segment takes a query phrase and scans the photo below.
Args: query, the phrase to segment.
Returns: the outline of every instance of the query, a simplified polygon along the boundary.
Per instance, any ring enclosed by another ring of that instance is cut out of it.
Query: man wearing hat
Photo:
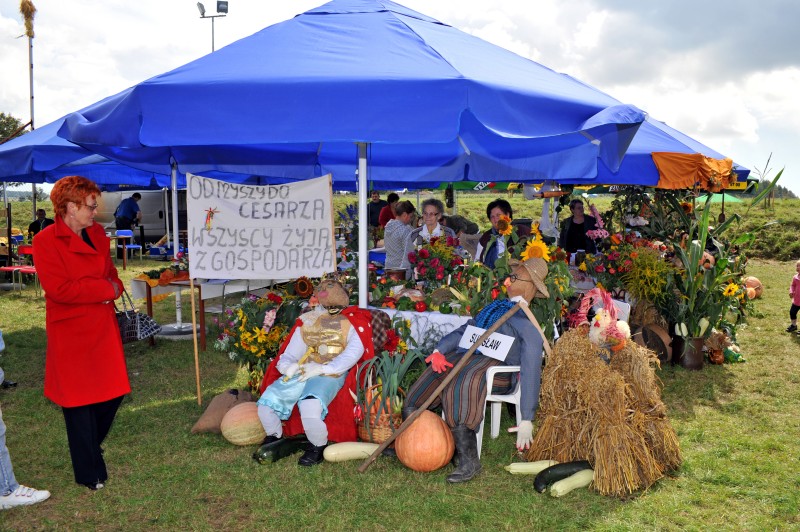
[[[486,394],[485,375],[488,368],[498,365],[518,365],[521,369],[518,376],[496,377],[492,390],[498,393],[510,393],[519,378],[521,389],[520,411],[523,420],[518,427],[516,447],[520,450],[529,448],[532,438],[534,414],[538,406],[542,364],[543,336],[521,308],[496,330],[496,334],[505,336],[508,344],[504,352],[484,352],[479,348],[431,405],[433,409],[441,405],[445,420],[453,434],[459,466],[446,478],[449,483],[465,482],[473,478],[481,469],[477,447],[476,432],[483,420]],[[509,299],[494,301],[482,309],[476,317],[442,338],[434,351],[426,360],[430,365],[408,391],[403,413],[404,419],[426,401],[444,379],[448,371],[466,352],[470,343],[463,338],[474,336],[476,327],[482,332],[489,328],[521,299],[526,306],[535,297],[550,297],[544,281],[548,270],[546,261],[541,258],[532,258],[522,262],[512,262],[512,274],[504,281]]]

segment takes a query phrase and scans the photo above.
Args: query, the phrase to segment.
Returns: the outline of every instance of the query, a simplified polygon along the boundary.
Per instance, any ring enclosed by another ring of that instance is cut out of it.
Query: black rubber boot
[[[401,413],[402,421],[405,421],[413,412],[417,410],[417,408],[412,406],[403,406],[401,410]]]
[[[480,472],[481,466],[478,455],[477,447],[476,432],[463,425],[459,425],[451,430],[452,431],[458,456],[458,468],[446,478],[447,482],[452,483],[457,483],[469,481]]]
[[[327,445],[316,446],[310,443],[309,442],[305,451],[298,461],[298,464],[302,466],[313,466],[321,463],[324,459],[323,452]]]

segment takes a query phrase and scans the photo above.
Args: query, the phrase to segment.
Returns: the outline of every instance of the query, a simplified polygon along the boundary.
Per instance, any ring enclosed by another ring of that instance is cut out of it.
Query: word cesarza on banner
[[[187,186],[187,205],[189,225],[189,240],[191,253],[190,272],[193,277],[211,278],[254,279],[296,278],[303,275],[316,277],[335,270],[335,244],[333,224],[330,175],[290,184],[258,186],[233,184],[189,174]]]

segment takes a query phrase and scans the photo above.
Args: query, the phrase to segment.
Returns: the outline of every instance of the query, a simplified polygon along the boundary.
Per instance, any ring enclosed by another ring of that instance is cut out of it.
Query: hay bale
[[[619,351],[612,354],[608,364],[600,357],[610,354],[589,341],[586,329],[579,328],[568,331],[559,339],[543,372],[540,403],[536,433],[526,457],[529,461],[550,459],[560,462],[585,459],[592,463],[595,470],[593,488],[602,494],[623,497],[653,484],[667,471],[680,466],[681,458],[677,437],[666,416],[666,407],[661,400],[661,384],[654,371],[660,363],[653,352],[630,341]]]

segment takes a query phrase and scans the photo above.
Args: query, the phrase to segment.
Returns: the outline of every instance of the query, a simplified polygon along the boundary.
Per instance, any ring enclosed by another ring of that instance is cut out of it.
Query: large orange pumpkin
[[[236,405],[229,410],[222,419],[220,426],[221,433],[231,444],[243,446],[260,443],[266,435],[257,413],[257,404],[251,401]]]
[[[395,450],[399,460],[407,467],[413,470],[421,472],[428,472],[436,470],[450,462],[455,450],[455,445],[451,431],[441,417],[428,410],[422,412],[406,430],[399,435],[395,441]]]
[[[754,297],[751,297],[751,299],[755,298],[759,298],[762,294],[763,290],[763,286],[759,279],[753,276],[749,276],[744,279],[744,283],[746,288],[753,288]],[[749,289],[748,291],[748,297],[750,294]]]

